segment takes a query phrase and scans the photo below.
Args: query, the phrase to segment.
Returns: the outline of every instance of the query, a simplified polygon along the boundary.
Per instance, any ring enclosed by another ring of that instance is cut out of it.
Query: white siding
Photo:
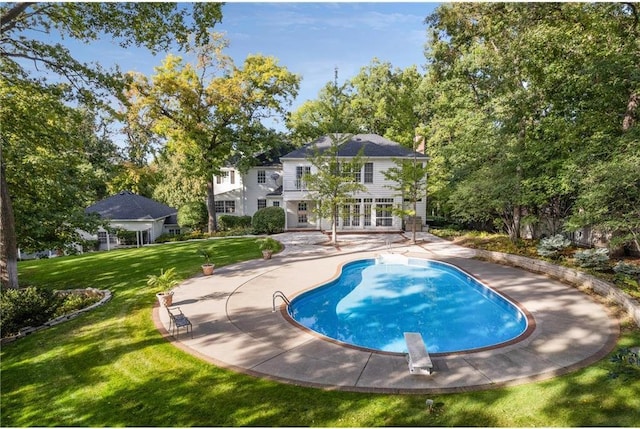
[[[366,187],[365,191],[354,194],[354,199],[359,200],[356,208],[350,214],[348,221],[340,219],[338,225],[338,230],[398,230],[402,228],[402,218],[392,215],[390,220],[380,221],[383,225],[376,225],[381,213],[376,215],[376,206],[383,204],[392,204],[394,208],[403,205],[402,197],[397,195],[395,190],[389,187],[390,183],[385,179],[383,172],[396,165],[391,158],[371,158],[366,161],[373,163],[373,183],[362,183]],[[305,201],[309,199],[309,192],[299,186],[296,179],[296,168],[300,166],[311,166],[310,162],[302,159],[284,159],[283,164],[284,185],[283,194],[283,199],[286,204],[287,214],[287,228],[292,229],[304,227],[315,229],[321,228],[326,229],[331,227],[329,219],[315,220],[310,212],[309,221],[306,225],[299,225],[297,209],[299,201]],[[426,201],[420,201],[417,206],[417,216],[425,217]],[[366,209],[365,204],[371,204],[371,225],[366,225],[365,216]],[[393,199],[392,203],[377,201],[382,199]],[[361,176],[361,181],[364,181],[364,167]],[[311,167],[311,174],[315,171],[315,167]],[[353,220],[356,216],[359,220]]]

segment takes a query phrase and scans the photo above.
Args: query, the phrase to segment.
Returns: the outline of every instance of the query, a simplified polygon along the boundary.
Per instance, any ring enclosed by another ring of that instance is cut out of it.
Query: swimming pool
[[[345,264],[340,275],[335,279],[312,290],[303,293],[294,298],[288,308],[288,313],[293,320],[305,327],[332,339],[355,346],[387,352],[406,353],[403,332],[420,332],[430,353],[448,353],[473,350],[498,345],[515,339],[527,331],[527,317],[517,306],[456,267],[442,262],[405,257],[398,255],[387,255],[372,259],[359,260]]]

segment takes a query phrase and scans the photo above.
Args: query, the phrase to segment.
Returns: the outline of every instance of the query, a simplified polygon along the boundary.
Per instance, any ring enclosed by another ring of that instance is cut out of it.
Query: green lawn
[[[55,288],[95,287],[114,291],[114,298],[104,306],[74,320],[39,332],[3,347],[0,355],[1,383],[0,426],[416,426],[640,426],[640,367],[614,378],[608,376],[617,367],[606,359],[586,369],[552,380],[507,388],[459,394],[421,395],[390,395],[338,392],[296,387],[263,380],[221,369],[182,352],[163,339],[151,320],[156,291],[146,286],[146,275],[159,273],[161,268],[175,267],[180,276],[186,278],[197,273],[202,260],[196,252],[204,242],[187,242],[19,263],[21,284]],[[213,253],[213,261],[218,267],[243,260],[262,257],[254,239],[234,239],[204,241]],[[626,326],[619,346],[640,345],[640,330]],[[436,407],[428,414],[424,403],[427,398],[435,399]]]

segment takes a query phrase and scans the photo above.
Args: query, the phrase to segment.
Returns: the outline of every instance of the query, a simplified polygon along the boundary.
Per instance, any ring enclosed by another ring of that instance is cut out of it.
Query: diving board
[[[407,357],[409,369],[409,372],[413,375],[427,374],[428,375],[432,374],[433,370],[433,364],[423,340],[423,339],[420,333],[409,332],[405,332],[404,336],[408,351]]]

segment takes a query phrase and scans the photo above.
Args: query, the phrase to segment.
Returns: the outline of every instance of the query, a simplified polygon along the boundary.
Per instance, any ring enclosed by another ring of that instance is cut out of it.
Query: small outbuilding
[[[93,239],[99,240],[101,249],[108,249],[124,245],[134,245],[139,246],[152,243],[162,234],[178,234],[180,229],[177,223],[177,209],[171,207],[146,197],[127,191],[122,191],[117,194],[100,201],[85,209],[85,213],[97,213],[103,219],[108,219],[111,232],[101,228]]]

